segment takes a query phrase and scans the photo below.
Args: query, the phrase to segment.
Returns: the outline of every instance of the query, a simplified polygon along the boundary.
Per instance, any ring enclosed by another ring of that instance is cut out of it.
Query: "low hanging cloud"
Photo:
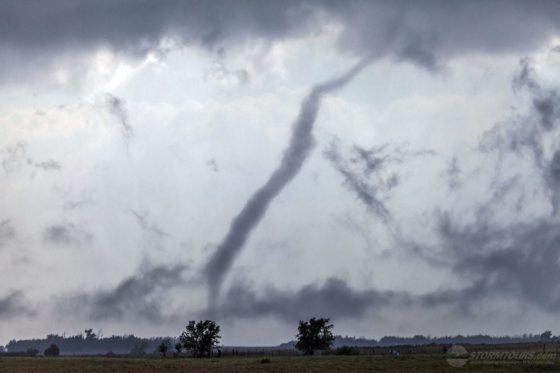
[[[463,316],[472,316],[472,311],[480,303],[500,295],[497,289],[490,289],[484,281],[475,281],[470,285],[463,288],[444,288],[424,293],[417,294],[406,291],[396,291],[384,290],[368,287],[361,289],[354,288],[343,279],[332,277],[327,279],[321,284],[306,285],[297,290],[280,290],[270,286],[264,288],[264,291],[258,293],[254,291],[245,283],[236,283],[225,293],[221,302],[201,312],[201,317],[211,317],[223,319],[252,319],[272,316],[291,323],[318,315],[325,315],[336,320],[349,319],[361,319],[369,312],[387,309],[414,308],[431,310],[437,307],[451,307],[459,314]]]
[[[395,305],[408,299],[406,295],[389,291],[365,290],[356,290],[351,287],[343,280],[335,278],[329,278],[321,285],[307,285],[296,291],[283,291],[270,287],[266,288],[264,293],[260,296],[251,291],[246,284],[234,284],[223,297],[223,301],[214,308],[210,308],[206,312],[211,315],[222,318],[254,318],[270,316],[275,316],[287,321],[292,322],[318,315],[326,314],[330,317],[338,319],[345,318],[359,318],[367,311],[377,306]]]
[[[165,298],[168,290],[185,284],[185,277],[186,265],[157,265],[141,269],[138,273],[126,278],[113,288],[64,296],[60,297],[56,307],[64,314],[68,312],[76,312],[91,320],[119,320],[125,318],[131,318],[145,320],[153,322],[160,321],[167,319]]]

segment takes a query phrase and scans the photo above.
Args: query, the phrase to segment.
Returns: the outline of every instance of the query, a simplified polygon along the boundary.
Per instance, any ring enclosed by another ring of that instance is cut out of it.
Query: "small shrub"
[[[46,350],[45,348],[44,355],[47,356],[58,356],[60,355],[60,351],[59,347],[55,344],[51,344]]]
[[[261,363],[259,364],[264,364],[271,363],[271,360],[268,358],[264,358],[259,361]]]
[[[334,350],[334,354],[337,355],[346,355],[344,356],[353,355],[359,355],[360,353],[359,349],[355,347],[346,346],[342,346]]]

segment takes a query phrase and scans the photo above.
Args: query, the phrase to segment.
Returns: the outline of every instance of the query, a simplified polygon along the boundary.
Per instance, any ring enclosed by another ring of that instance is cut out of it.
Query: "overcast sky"
[[[556,1],[127,1],[5,1],[0,6],[0,345],[12,338],[38,337],[50,333],[76,334],[89,327],[104,334],[179,335],[189,319],[214,318],[220,323],[225,344],[269,345],[293,339],[298,319],[330,316],[336,334],[375,337],[386,335],[515,334],[557,329],[560,311],[560,3]]]

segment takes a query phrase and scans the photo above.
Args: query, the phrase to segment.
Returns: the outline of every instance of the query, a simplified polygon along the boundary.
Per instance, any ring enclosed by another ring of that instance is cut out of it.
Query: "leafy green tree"
[[[55,344],[51,344],[48,348],[44,350],[44,355],[47,356],[58,356],[60,355],[60,351],[59,347]]]
[[[307,355],[313,355],[315,350],[328,350],[334,341],[334,337],[332,333],[333,324],[329,324],[330,318],[311,318],[308,322],[300,321],[299,323],[296,347],[298,350],[302,351]]]
[[[197,323],[194,321],[190,321],[186,327],[186,331],[183,332],[179,338],[179,339],[187,351],[192,351],[197,357],[210,356],[213,347],[218,345],[221,336],[219,335],[220,331],[220,327],[212,320],[204,320]]]

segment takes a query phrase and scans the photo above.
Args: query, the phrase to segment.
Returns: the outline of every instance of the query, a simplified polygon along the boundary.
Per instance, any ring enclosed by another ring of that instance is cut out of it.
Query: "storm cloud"
[[[167,1],[156,6],[151,1],[103,1],[92,4],[84,0],[71,2],[59,0],[46,3],[37,1],[6,1],[1,4],[0,46],[4,52],[0,63],[4,79],[14,79],[5,73],[23,67],[29,70],[54,65],[61,55],[107,48],[131,56],[145,56],[148,52],[166,51],[163,40],[174,40],[181,45],[194,44],[216,51],[227,51],[230,47],[256,41],[269,43],[288,38],[295,38],[321,30],[322,25],[331,23],[341,27],[338,43],[340,50],[356,55],[378,57],[391,56],[398,60],[410,61],[432,71],[438,70],[446,59],[469,53],[526,53],[541,46],[552,38],[559,29],[560,5],[554,0],[521,1],[491,1],[448,2],[440,0],[408,1],[370,1],[292,0],[287,2],[239,0],[221,0],[209,2],[191,1]]]

